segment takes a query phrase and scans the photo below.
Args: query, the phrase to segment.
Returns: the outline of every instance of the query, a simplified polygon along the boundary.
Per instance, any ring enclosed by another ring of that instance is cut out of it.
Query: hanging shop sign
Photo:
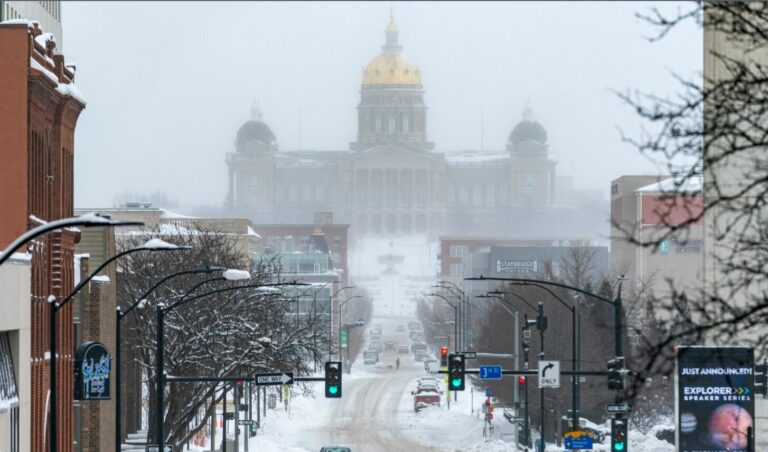
[[[89,341],[81,344],[77,349],[75,353],[74,376],[75,383],[74,396],[76,400],[110,400],[110,379],[111,357],[104,344],[94,341]]]

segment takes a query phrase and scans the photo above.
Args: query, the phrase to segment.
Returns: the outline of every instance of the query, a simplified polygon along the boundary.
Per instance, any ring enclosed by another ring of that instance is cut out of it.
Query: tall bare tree
[[[625,236],[638,246],[657,247],[662,239],[684,238],[693,225],[703,222],[705,227],[704,258],[704,279],[700,290],[695,291],[672,288],[672,296],[654,301],[655,309],[664,313],[659,337],[649,337],[642,346],[648,358],[640,369],[633,389],[641,387],[644,379],[657,374],[668,374],[673,370],[674,345],[701,343],[708,338],[716,338],[719,344],[754,345],[759,355],[765,356],[768,336],[768,293],[764,290],[768,283],[768,153],[768,56],[765,50],[768,44],[768,5],[762,2],[698,2],[670,15],[655,9],[639,16],[655,29],[651,41],[660,40],[684,22],[694,22],[704,32],[704,73],[690,78],[678,77],[679,89],[677,95],[665,97],[655,94],[620,95],[648,125],[648,132],[638,137],[623,137],[644,153],[667,161],[674,182],[665,192],[667,201],[656,212],[666,227],[666,233],[647,241],[638,241],[630,230]]]

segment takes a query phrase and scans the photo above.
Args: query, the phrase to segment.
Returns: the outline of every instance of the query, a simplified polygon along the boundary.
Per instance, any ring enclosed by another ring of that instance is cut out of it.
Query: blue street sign
[[[479,376],[481,380],[502,380],[502,366],[498,365],[485,365],[479,367]]]
[[[493,393],[492,390],[487,388],[485,391],[485,396],[488,397],[493,397]]]
[[[566,450],[580,449],[591,450],[593,447],[593,440],[591,436],[585,432],[581,431],[576,431],[572,432],[567,432],[564,436],[564,446]]]

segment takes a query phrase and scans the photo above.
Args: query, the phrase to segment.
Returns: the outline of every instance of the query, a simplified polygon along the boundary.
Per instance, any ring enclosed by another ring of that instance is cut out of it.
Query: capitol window
[[[396,118],[393,116],[389,118],[388,131],[391,133],[395,133],[396,131]]]
[[[403,133],[409,133],[409,116],[405,115],[407,116],[403,116]]]
[[[376,134],[377,133],[381,133],[381,119],[380,117],[376,117],[374,121],[375,127],[374,126]]]

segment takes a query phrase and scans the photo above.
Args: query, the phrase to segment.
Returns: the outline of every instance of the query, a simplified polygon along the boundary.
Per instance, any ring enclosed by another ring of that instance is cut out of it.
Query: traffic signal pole
[[[545,335],[545,327],[543,302],[538,302],[538,317],[537,321],[539,325],[540,339],[540,347],[539,362],[543,361],[545,357],[544,347]],[[545,452],[545,407],[544,389],[542,386],[540,389],[540,452]]]

